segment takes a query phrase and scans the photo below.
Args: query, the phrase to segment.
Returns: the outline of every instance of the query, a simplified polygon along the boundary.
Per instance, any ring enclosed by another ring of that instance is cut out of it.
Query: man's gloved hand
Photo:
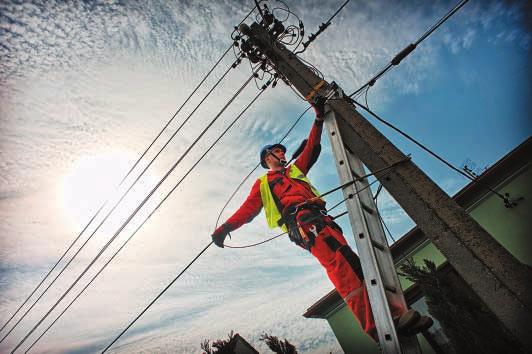
[[[229,225],[225,224],[222,224],[221,226],[217,228],[211,236],[215,245],[219,247],[224,248],[224,241],[227,236],[232,229],[231,229]]]
[[[311,104],[315,112],[316,116],[316,120],[321,121],[323,121],[324,116],[325,112],[325,106],[326,98],[322,96],[317,95],[312,101]]]

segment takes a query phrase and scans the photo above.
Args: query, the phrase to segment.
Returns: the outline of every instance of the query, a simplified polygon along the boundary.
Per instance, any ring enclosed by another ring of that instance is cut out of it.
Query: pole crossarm
[[[399,165],[380,181],[383,185],[423,232],[443,254],[454,268],[498,319],[504,332],[527,352],[532,352],[532,336],[528,333],[532,325],[532,273],[528,267],[517,260],[471,217],[448,195],[418,167],[411,160]],[[360,159],[369,170],[374,171],[407,157],[362,116],[348,100],[340,97],[327,102],[337,117],[338,127],[344,139],[345,147]],[[326,97],[330,94],[332,86],[321,79],[295,55],[274,39],[259,25],[255,23],[250,26],[250,39],[259,49],[279,75],[285,77],[304,98],[313,92]]]

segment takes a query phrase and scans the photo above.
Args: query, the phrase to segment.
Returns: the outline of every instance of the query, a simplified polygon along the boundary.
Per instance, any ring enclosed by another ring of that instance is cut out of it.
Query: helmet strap
[[[276,156],[272,151],[273,150],[268,149],[266,150],[268,154],[272,155],[274,158],[278,160],[280,164],[284,167],[286,166],[287,162],[285,159],[282,159]]]

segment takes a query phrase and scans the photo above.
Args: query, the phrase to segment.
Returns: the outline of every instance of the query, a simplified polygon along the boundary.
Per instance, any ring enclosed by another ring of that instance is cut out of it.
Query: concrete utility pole
[[[449,262],[499,320],[508,337],[520,345],[524,352],[532,352],[532,336],[529,331],[532,326],[532,272],[514,257],[503,247],[411,161],[407,161],[390,170],[386,178],[379,179],[382,184],[424,233],[444,255]],[[346,148],[356,156],[372,171],[381,169],[405,158],[404,154],[398,149],[364,118],[355,109],[348,98],[332,100],[328,102],[336,117],[335,122]],[[253,23],[247,33],[251,42],[277,71],[283,76],[305,97],[312,97],[315,93],[324,96],[331,90],[331,85],[323,81],[290,51],[273,37],[259,24]]]

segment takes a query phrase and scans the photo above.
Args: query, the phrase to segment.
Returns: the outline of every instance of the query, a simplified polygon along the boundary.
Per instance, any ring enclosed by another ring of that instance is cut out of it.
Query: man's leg
[[[342,233],[327,224],[320,233],[311,249],[311,253],[316,257],[325,269],[331,281],[340,295],[344,300],[353,313],[365,332],[377,340],[377,336],[373,317],[366,288],[363,282],[363,277],[358,257],[352,250],[347,243]],[[395,319],[407,310],[395,304],[390,304],[392,315]]]

